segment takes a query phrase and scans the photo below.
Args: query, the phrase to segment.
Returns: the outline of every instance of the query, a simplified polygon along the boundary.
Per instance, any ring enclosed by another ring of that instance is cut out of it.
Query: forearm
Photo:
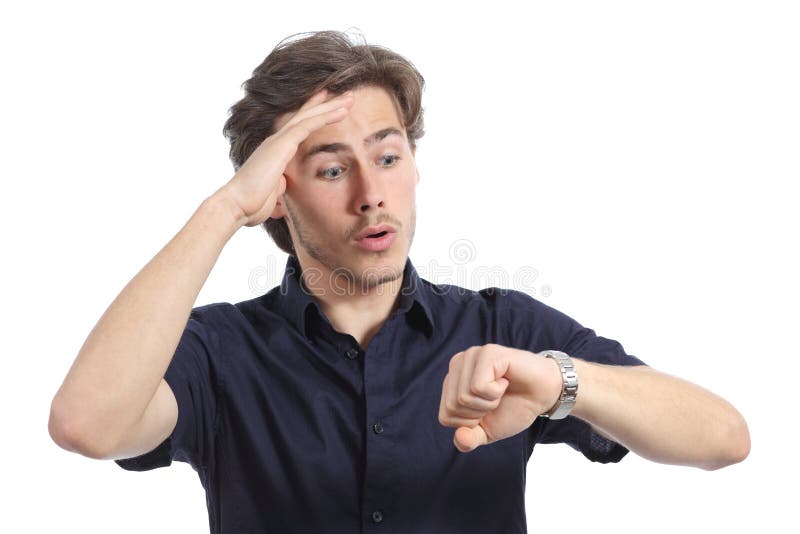
[[[656,462],[699,467],[705,469],[716,469],[742,460],[749,453],[750,441],[747,425],[740,413],[724,399],[692,383],[660,372],[646,366],[614,366],[592,363],[573,358],[580,381],[576,404],[571,414],[586,421],[606,435],[642,457]]]
[[[73,442],[89,443],[100,450],[137,421],[144,412],[165,373],[180,339],[197,296],[225,244],[241,225],[236,219],[234,211],[220,190],[204,201],[180,231],[133,278],[110,305],[88,336],[51,405],[50,430]]]

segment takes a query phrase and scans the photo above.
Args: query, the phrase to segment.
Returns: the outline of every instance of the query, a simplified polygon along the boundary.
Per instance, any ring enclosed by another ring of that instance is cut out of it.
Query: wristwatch
[[[578,388],[578,376],[574,365],[570,357],[564,352],[553,350],[546,350],[539,353],[555,360],[558,364],[561,370],[563,382],[560,398],[556,403],[548,412],[541,414],[541,417],[552,419],[562,419],[566,417],[575,405]]]

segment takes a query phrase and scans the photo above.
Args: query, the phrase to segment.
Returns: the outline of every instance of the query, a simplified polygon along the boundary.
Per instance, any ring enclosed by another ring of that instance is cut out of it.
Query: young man
[[[653,461],[715,469],[743,460],[750,449],[747,423],[729,403],[700,387],[649,368],[619,345],[522,292],[494,288],[473,292],[420,279],[408,256],[415,230],[416,142],[423,134],[421,99],[423,78],[407,60],[385,49],[351,43],[345,34],[324,31],[281,43],[255,71],[226,125],[236,174],[204,202],[181,230],[122,291],[91,332],[52,403],[49,431],[59,446],[93,458],[114,460],[126,470],[149,470],[183,460],[194,466],[206,491],[211,532],[354,532],[376,528],[398,532],[526,532],[524,493],[526,464],[536,443],[567,443],[593,461],[617,462],[630,450]],[[281,285],[250,301],[192,306],[222,248],[238,228],[262,224],[289,257]]]

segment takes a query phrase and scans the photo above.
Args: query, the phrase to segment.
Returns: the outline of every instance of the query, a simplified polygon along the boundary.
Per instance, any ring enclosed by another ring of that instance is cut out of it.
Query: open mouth
[[[366,236],[368,238],[376,238],[381,237],[387,233],[386,231],[384,231]]]

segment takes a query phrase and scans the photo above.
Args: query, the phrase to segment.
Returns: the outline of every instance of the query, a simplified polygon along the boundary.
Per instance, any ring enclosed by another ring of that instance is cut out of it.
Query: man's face
[[[365,87],[353,91],[354,103],[344,119],[313,132],[299,147],[297,153],[285,169],[286,189],[272,214],[273,218],[285,217],[300,261],[305,271],[319,269],[322,275],[329,276],[333,271],[355,285],[343,286],[340,278],[337,288],[350,287],[358,291],[401,278],[414,234],[416,218],[415,189],[419,179],[414,156],[392,97],[383,88]],[[367,250],[357,243],[356,238],[365,228],[385,223],[396,229],[393,242],[383,250]],[[287,113],[276,120],[276,130],[281,128],[290,117]]]

